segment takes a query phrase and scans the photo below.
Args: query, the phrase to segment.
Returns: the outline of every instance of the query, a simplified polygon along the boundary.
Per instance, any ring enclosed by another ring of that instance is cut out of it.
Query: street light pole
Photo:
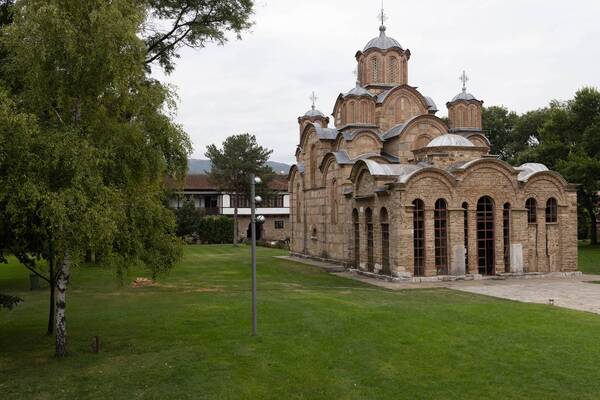
[[[251,174],[251,220],[251,246],[252,268],[252,335],[256,337],[257,331],[256,304],[256,232],[255,209],[255,178],[254,174]]]

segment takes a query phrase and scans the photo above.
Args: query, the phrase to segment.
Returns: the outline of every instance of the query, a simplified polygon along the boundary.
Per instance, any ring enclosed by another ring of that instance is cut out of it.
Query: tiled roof
[[[219,188],[210,180],[208,175],[202,174],[190,174],[185,177],[184,184],[184,190],[196,190],[215,191]],[[269,187],[273,190],[282,191],[288,191],[288,180],[286,175],[275,175]],[[168,188],[175,189],[179,189],[179,184],[170,178],[167,178],[166,184]]]

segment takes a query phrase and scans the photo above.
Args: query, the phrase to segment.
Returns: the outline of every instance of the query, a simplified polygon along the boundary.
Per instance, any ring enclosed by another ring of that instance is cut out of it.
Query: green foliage
[[[274,173],[270,167],[266,164],[272,151],[261,146],[257,143],[255,135],[243,134],[229,136],[223,143],[221,149],[213,144],[208,146],[205,155],[212,163],[212,168],[209,174],[209,178],[222,190],[236,193],[249,194],[250,175],[254,174],[263,180],[262,188],[268,187],[268,183],[272,178]]]
[[[204,215],[203,212],[196,208],[194,203],[191,199],[187,199],[180,208],[176,210],[177,228],[177,235],[182,236],[193,235],[198,234],[200,222]]]
[[[155,24],[148,24],[143,33],[148,51],[144,62],[148,65],[157,61],[168,74],[174,69],[174,59],[179,57],[178,50],[184,46],[195,48],[200,48],[211,42],[223,45],[227,40],[227,33],[232,32],[240,39],[242,32],[250,28],[253,24],[250,20],[253,13],[254,0],[145,0],[151,12],[151,18],[159,21]]]
[[[90,249],[123,263],[143,263],[155,274],[170,268],[181,253],[180,243],[175,236],[175,217],[163,205],[163,182],[166,175],[180,177],[185,174],[190,145],[188,137],[178,125],[172,123],[169,113],[173,106],[172,93],[160,83],[147,77],[144,65],[146,49],[138,34],[146,16],[146,9],[140,2],[131,0],[73,2],[66,0],[23,0],[17,3],[15,22],[4,28],[2,45],[9,53],[8,61],[1,72],[9,90],[0,93],[0,202],[3,247],[11,250],[25,263],[33,258],[47,258],[51,241],[59,257],[67,252],[76,263]]]
[[[3,308],[11,310],[15,306],[22,301],[22,299],[18,297],[7,295],[1,294],[0,292],[0,309]]]
[[[198,234],[199,240],[203,243],[216,244],[233,243],[233,232],[234,222],[232,218],[227,216],[208,216],[201,219],[198,228]]]

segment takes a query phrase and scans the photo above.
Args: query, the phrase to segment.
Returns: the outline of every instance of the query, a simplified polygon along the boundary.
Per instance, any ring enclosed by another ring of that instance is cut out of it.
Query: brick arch
[[[463,177],[462,182],[464,182],[468,179],[470,175],[479,170],[483,168],[489,168],[493,169],[497,171],[503,175],[510,181],[516,196],[518,189],[517,175],[515,170],[506,162],[494,159],[482,158],[483,159],[478,159],[468,163]]]
[[[538,202],[538,204],[545,203],[549,197],[554,197],[557,199],[559,205],[568,205],[565,199],[565,191],[567,184],[565,180],[557,173],[553,171],[543,171],[535,174],[529,178],[524,187],[524,191],[527,195],[527,198],[534,197]],[[534,186],[542,182],[546,185],[551,185],[555,189],[547,192],[550,194],[541,194],[539,189],[534,188]]]
[[[316,130],[315,126],[311,123],[306,126],[302,132],[300,139],[300,145],[302,153],[306,153],[306,146],[309,140],[310,136],[315,135],[316,135]]]
[[[382,106],[382,119],[379,125],[385,131],[398,124],[406,121],[415,116],[427,114],[428,106],[427,102],[421,94],[413,88],[407,85],[400,85],[390,91],[384,98]]]
[[[417,171],[410,175],[406,182],[406,191],[409,192],[415,189],[421,182],[423,180],[427,178],[437,180],[445,187],[446,193],[436,193],[431,195],[437,198],[437,197],[444,196],[450,204],[452,199],[453,201],[456,184],[455,177],[446,171],[435,167],[429,167]],[[411,200],[412,201],[418,198],[422,199],[430,196],[419,196],[415,195]]]

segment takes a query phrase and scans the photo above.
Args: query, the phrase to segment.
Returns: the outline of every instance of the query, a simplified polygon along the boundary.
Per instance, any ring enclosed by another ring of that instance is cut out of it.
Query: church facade
[[[576,188],[542,164],[528,163],[515,168],[490,153],[490,143],[482,128],[482,101],[466,91],[466,77],[463,72],[463,90],[446,104],[448,111],[447,121],[436,116],[438,110],[434,101],[409,84],[408,69],[411,52],[386,34],[386,28],[382,23],[379,35],[356,53],[357,81],[354,88],[338,96],[333,109],[332,120],[314,107],[298,119],[300,134],[296,154],[297,164],[291,168],[289,177],[291,238],[291,254],[334,261],[359,270],[395,277],[433,277],[539,272],[568,272],[577,270],[577,233]]]

